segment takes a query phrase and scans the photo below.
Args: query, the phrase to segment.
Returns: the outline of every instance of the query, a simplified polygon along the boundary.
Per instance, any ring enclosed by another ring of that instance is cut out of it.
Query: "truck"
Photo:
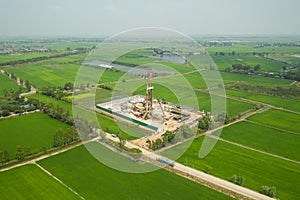
[[[168,159],[161,158],[157,158],[158,161],[168,165],[169,166],[174,167],[174,162],[172,161],[166,160]]]

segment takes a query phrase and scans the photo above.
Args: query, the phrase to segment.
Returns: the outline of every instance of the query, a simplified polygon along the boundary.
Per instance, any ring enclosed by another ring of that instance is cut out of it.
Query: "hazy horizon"
[[[218,1],[220,0],[204,1],[198,1],[194,0],[184,1],[161,1],[155,0],[142,2],[137,0],[128,1],[104,0],[77,1],[67,0],[40,1],[36,0],[21,1],[19,0],[1,0],[0,3],[0,37],[32,37],[36,36],[57,37],[69,36],[78,37],[89,37],[100,36],[105,37],[120,32],[139,27],[161,27],[175,30],[191,36],[236,36],[240,37],[247,36],[300,36],[300,28],[298,20],[300,17],[298,10],[300,7],[300,2],[296,0],[289,0],[285,1],[277,0],[272,1],[262,0],[242,1],[236,0]]]

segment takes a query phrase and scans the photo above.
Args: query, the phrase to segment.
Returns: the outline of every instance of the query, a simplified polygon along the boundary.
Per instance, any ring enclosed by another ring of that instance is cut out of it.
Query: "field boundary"
[[[35,162],[34,164],[38,167],[48,175],[54,179],[65,187],[79,197],[84,200],[86,199],[83,197],[70,187],[67,185],[62,181],[47,170],[37,163]]]
[[[271,153],[261,150],[247,146],[234,142],[218,137],[210,134],[208,135],[207,136],[223,142],[231,144],[236,146],[241,147],[245,149],[251,150],[262,154],[270,156],[284,160],[292,162],[296,164],[300,164],[300,161],[295,160],[291,159]]]
[[[297,135],[300,135],[300,133],[298,132],[296,132],[280,128],[269,125],[254,121],[247,119],[245,119],[245,121],[251,123],[266,127],[281,131]]]

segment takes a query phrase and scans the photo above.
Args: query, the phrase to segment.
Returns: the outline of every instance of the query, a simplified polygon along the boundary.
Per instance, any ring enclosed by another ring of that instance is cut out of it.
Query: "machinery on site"
[[[174,167],[174,164],[176,164],[172,161],[166,160],[168,159],[161,158],[157,158],[157,162],[158,161],[162,163],[167,164],[169,166]]]

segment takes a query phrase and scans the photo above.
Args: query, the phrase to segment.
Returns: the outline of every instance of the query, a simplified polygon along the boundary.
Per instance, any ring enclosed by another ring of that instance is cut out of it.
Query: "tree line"
[[[58,129],[53,138],[53,146],[55,147],[66,146],[72,143],[80,140],[79,134],[75,128],[76,127],[71,127],[66,130],[61,129]]]
[[[12,65],[21,64],[32,62],[35,62],[44,60],[48,60],[50,59],[64,57],[72,55],[81,54],[87,52],[85,49],[84,51],[72,52],[68,52],[60,54],[54,55],[44,56],[31,58],[25,59],[16,60],[2,63],[0,63],[0,66]]]
[[[65,97],[71,94],[74,88],[74,87],[73,83],[69,82],[67,82],[63,87],[59,86],[49,86],[41,88],[40,93],[47,96],[52,97],[56,99],[61,100]]]
[[[236,89],[245,91],[250,92],[261,94],[266,94],[266,95],[282,97],[284,98],[299,99],[300,95],[300,88],[296,87],[283,87],[279,86],[273,87],[269,87],[263,86],[257,87],[257,85],[253,85],[244,83],[234,83],[232,84],[228,84],[227,87],[232,89]]]

